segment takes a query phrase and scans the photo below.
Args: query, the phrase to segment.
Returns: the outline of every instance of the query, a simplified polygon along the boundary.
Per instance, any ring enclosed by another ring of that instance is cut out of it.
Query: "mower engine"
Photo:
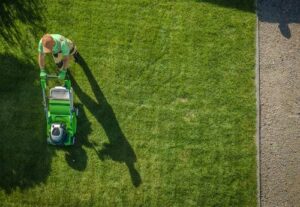
[[[66,129],[64,124],[62,123],[55,123],[51,124],[51,129],[50,138],[49,136],[50,140],[48,140],[54,144],[58,144],[57,145],[63,144],[67,137]]]

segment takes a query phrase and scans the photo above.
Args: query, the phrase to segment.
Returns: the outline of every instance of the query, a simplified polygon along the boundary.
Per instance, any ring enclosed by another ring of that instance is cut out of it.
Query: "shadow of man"
[[[72,82],[72,86],[76,94],[80,100],[95,117],[100,124],[102,125],[109,140],[109,143],[105,143],[100,151],[96,151],[98,155],[101,160],[110,159],[121,163],[125,163],[128,168],[131,178],[133,185],[137,188],[141,183],[141,178],[139,173],[135,168],[134,164],[137,160],[135,153],[131,146],[124,135],[112,108],[105,97],[100,88],[92,73],[84,59],[79,55],[78,59],[78,63],[83,70],[91,86],[93,92],[97,100],[96,102],[90,97],[81,89],[72,75],[69,76]]]

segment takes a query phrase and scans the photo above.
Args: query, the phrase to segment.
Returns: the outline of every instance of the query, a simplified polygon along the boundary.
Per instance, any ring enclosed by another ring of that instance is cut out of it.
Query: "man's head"
[[[55,44],[55,42],[53,38],[52,38],[50,34],[45,34],[42,38],[43,52],[46,53],[51,53],[53,48]]]

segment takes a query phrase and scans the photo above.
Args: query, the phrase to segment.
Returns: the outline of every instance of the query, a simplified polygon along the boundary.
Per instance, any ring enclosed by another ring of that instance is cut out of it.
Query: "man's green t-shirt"
[[[61,35],[57,34],[50,34],[53,39],[54,39],[55,43],[54,48],[53,46],[52,52],[53,54],[62,53],[63,56],[68,56],[70,52],[70,47],[68,42],[72,42],[70,40]],[[39,42],[38,48],[38,52],[41,53],[43,53],[43,51],[42,38]]]

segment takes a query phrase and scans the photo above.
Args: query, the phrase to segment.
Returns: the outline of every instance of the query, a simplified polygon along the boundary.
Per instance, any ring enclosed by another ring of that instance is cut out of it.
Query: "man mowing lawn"
[[[77,49],[75,45],[72,41],[65,37],[61,35],[57,34],[45,34],[41,39],[39,42],[38,49],[39,54],[38,59],[39,65],[41,70],[40,75],[42,76],[46,75],[44,68],[45,68],[45,54],[50,53],[52,53],[53,58],[59,72],[59,77],[60,79],[64,79],[68,68],[69,66],[69,62],[70,56],[74,57],[75,62],[77,62],[78,58],[78,54]]]

